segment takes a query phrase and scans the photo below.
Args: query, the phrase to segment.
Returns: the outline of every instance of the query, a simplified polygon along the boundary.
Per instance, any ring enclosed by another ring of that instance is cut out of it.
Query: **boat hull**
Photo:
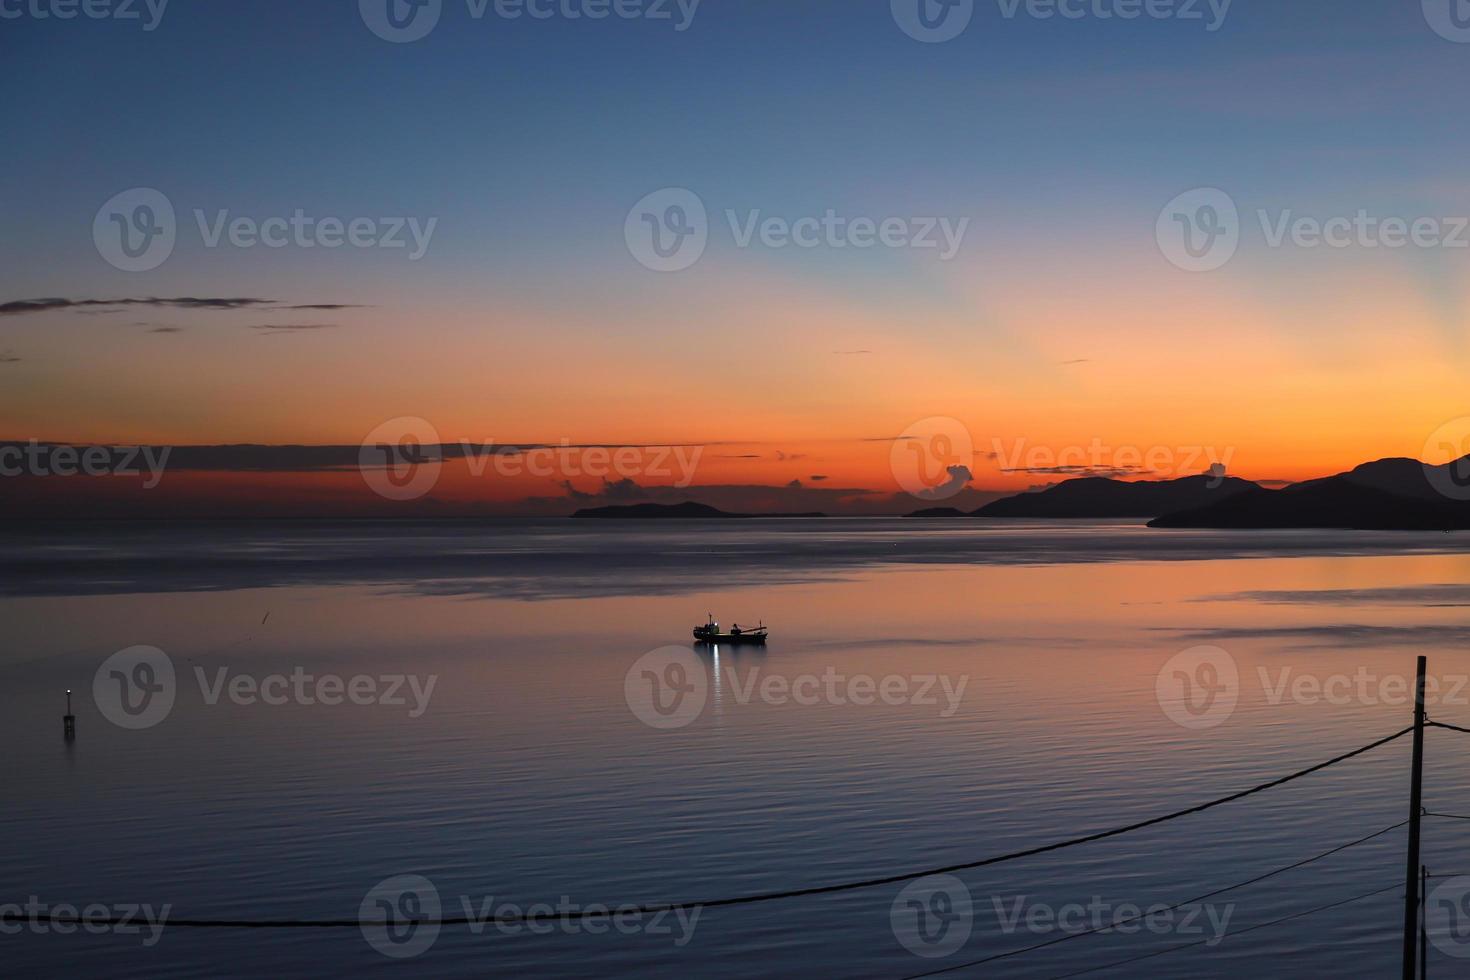
[[[713,644],[748,645],[765,645],[767,637],[765,631],[754,631],[737,634],[714,632],[696,628],[693,632],[694,639],[699,642]]]

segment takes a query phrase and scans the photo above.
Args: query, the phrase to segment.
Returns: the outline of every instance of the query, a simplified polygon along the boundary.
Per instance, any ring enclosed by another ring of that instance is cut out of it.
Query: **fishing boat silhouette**
[[[741,628],[738,623],[733,624],[729,632],[722,632],[719,623],[713,619],[712,614],[708,614],[708,618],[705,624],[694,627],[693,632],[694,639],[702,643],[747,644],[764,645],[767,639],[768,632],[762,621],[756,628]]]

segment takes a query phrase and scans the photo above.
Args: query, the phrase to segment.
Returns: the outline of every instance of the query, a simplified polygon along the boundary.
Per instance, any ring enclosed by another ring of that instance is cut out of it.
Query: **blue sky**
[[[436,31],[414,44],[385,44],[365,28],[354,2],[232,4],[171,0],[156,31],[117,21],[0,20],[11,132],[6,226],[25,229],[25,247],[8,254],[29,282],[75,292],[76,265],[106,282],[76,231],[104,199],[127,186],[157,186],[186,207],[267,213],[300,206],[325,213],[408,213],[442,215],[436,273],[455,277],[494,262],[519,277],[545,275],[545,258],[583,252],[594,263],[632,201],[658,186],[695,187],[713,206],[795,213],[820,207],[978,214],[977,234],[999,236],[1056,221],[1100,220],[1111,204],[1162,202],[1176,190],[1213,182],[1258,200],[1334,194],[1399,200],[1455,173],[1466,136],[1452,99],[1470,70],[1470,50],[1433,35],[1415,4],[1237,1],[1216,33],[1199,21],[1005,18],[998,1],[978,4],[970,29],[948,44],[917,44],[897,29],[886,2],[703,2],[684,33],[667,21],[473,20],[464,0],[449,0]]]
[[[922,44],[901,31],[888,0],[704,0],[683,32],[671,20],[472,17],[465,0],[446,0],[437,28],[416,43],[390,44],[367,28],[356,0],[171,0],[154,31],[133,20],[35,18],[31,0],[1,0],[0,50],[8,139],[0,206],[0,302],[37,297],[216,296],[364,306],[326,318],[343,330],[252,342],[215,324],[271,325],[193,315],[88,316],[74,310],[6,319],[0,350],[14,355],[0,407],[51,437],[101,437],[102,417],[138,438],[303,438],[350,442],[388,414],[442,406],[390,368],[424,359],[441,388],[511,426],[517,439],[609,438],[607,420],[660,423],[659,437],[732,435],[720,406],[658,408],[706,358],[783,363],[741,413],[752,432],[897,429],[925,415],[976,416],[1031,432],[1056,417],[1096,429],[1096,405],[1157,388],[1158,404],[1132,404],[1127,418],[1168,418],[1193,377],[1282,363],[1280,376],[1250,373],[1248,446],[1299,392],[1346,407],[1397,400],[1400,387],[1366,388],[1385,352],[1413,351],[1395,385],[1442,364],[1466,366],[1460,252],[1269,249],[1248,226],[1257,207],[1303,214],[1470,214],[1467,125],[1456,98],[1470,78],[1470,46],[1441,38],[1417,3],[1235,0],[1217,31],[1208,2],[1190,3],[1202,19],[1097,17],[1127,0],[1088,0],[1079,19],[1007,16],[1000,0],[977,2],[969,29],[946,43]],[[863,217],[944,215],[970,222],[962,253],[952,264],[906,249],[737,249],[724,225],[724,210],[794,217],[832,210]],[[242,216],[414,217],[437,220],[431,247],[419,262],[385,250],[206,249],[194,227],[194,210]],[[1171,197],[1200,186],[1226,188],[1244,216],[1240,254],[1223,273],[1199,278],[1162,261],[1154,221]],[[709,253],[691,271],[670,276],[640,268],[624,243],[624,219],[640,197],[667,186],[693,189],[710,209]],[[90,232],[102,202],[135,186],[161,190],[179,212],[179,244],[159,269],[126,273],[103,261]],[[1390,425],[1431,429],[1450,407],[1415,390],[1415,414]],[[820,359],[849,348],[880,350],[888,372]],[[1117,358],[1091,381],[1054,375],[1058,363]],[[326,421],[301,391],[315,395],[360,406]],[[245,380],[274,387],[269,400],[228,399]],[[374,404],[348,381],[386,392]],[[153,322],[194,333],[149,334]]]

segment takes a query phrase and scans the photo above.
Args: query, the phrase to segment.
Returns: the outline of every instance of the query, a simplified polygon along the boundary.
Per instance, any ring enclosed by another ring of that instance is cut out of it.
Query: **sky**
[[[396,502],[335,448],[393,442],[568,448],[531,473],[471,467],[454,451],[415,506],[492,513],[559,513],[591,502],[694,497],[738,509],[900,513],[917,499],[971,502],[1085,473],[1161,478],[1222,466],[1247,479],[1292,482],[1386,456],[1426,457],[1468,434],[1466,327],[1470,125],[1456,103],[1470,76],[1470,37],[1439,3],[1073,0],[994,0],[944,7],[936,0],[608,0],[441,0],[417,11],[403,0],[103,3],[65,20],[66,0],[0,0],[7,180],[0,184],[0,441],[180,447],[164,482],[20,478],[24,493],[93,508],[118,495],[161,512],[260,507],[352,513]],[[288,464],[186,450],[238,444],[326,447]],[[675,445],[700,449],[691,470],[652,461]],[[601,466],[584,454],[636,447],[641,461]]]

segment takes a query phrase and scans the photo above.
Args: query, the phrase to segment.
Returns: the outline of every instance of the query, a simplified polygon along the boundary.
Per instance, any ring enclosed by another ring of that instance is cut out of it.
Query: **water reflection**
[[[641,573],[670,585],[641,595],[582,594],[542,568],[526,590],[470,602],[426,590],[381,588],[403,569],[362,567],[360,586],[313,579],[274,589],[214,588],[197,566],[195,590],[0,599],[10,641],[0,652],[0,712],[11,740],[0,895],[172,902],[177,917],[351,917],[372,886],[395,874],[425,874],[448,900],[493,894],[515,902],[676,900],[788,888],[972,860],[1208,800],[1356,747],[1408,724],[1393,699],[1296,699],[1297,680],[1406,675],[1424,651],[1435,675],[1470,672],[1462,635],[1467,613],[1436,586],[1470,580],[1470,556],[1420,553],[1167,562],[1143,545],[1135,561],[846,563],[841,578],[784,585],[650,567]],[[1024,895],[1030,903],[1178,901],[1300,859],[1403,819],[1406,756],[1397,743],[1263,795],[1135,835],[961,876],[982,910]],[[889,929],[896,888],[707,914],[687,947],[611,935],[482,936],[451,929],[411,968],[428,976],[473,976],[492,955],[498,972],[568,976],[910,975],[945,963],[919,963]],[[195,976],[221,961],[242,974],[308,978],[331,972],[381,972],[387,964],[354,933],[272,936],[177,932],[146,952],[105,937],[7,936],[7,961],[16,975]],[[1160,960],[1157,975],[1205,980],[1276,973],[1288,955],[1315,975],[1381,975],[1395,968],[1393,897],[1312,917],[1309,929],[1266,930]],[[705,609],[757,609],[777,627],[768,647],[694,647],[710,674],[716,707],[684,728],[659,732],[637,719],[624,698],[626,673],[643,653],[682,640]],[[313,674],[431,674],[440,680],[421,718],[391,707],[208,703],[193,678],[288,673],[298,666]],[[167,721],[147,731],[121,731],[79,698],[76,746],[61,746],[59,691],[86,691],[105,656],[139,642],[169,651],[184,685]],[[1241,928],[1373,888],[1402,874],[1402,838],[1391,835],[1233,895]],[[1205,635],[1236,659],[1242,688],[1235,711],[1217,727],[1195,731],[1173,723],[1159,704],[1155,678],[1166,661]],[[967,678],[958,707],[762,698],[757,680],[824,676]],[[1097,935],[985,967],[987,977],[1054,976],[1147,951],[1148,936]],[[1464,743],[1438,732],[1426,747],[1428,803],[1447,812],[1470,795]],[[1426,830],[1426,864],[1445,867],[1470,843],[1470,829],[1447,821]],[[968,958],[1046,938],[1005,933],[989,914],[977,917]],[[1436,719],[1470,726],[1470,705],[1436,704]],[[774,570],[810,542],[768,548]],[[694,541],[671,529],[659,550],[676,553]],[[363,566],[366,545],[339,545]],[[1096,528],[1072,528],[1082,551]],[[862,549],[838,541],[839,563]],[[1429,639],[1406,650],[1403,629]]]
[[[274,526],[253,524],[0,525],[0,595],[26,596],[218,591],[302,585],[373,585],[395,594],[543,599],[698,594],[716,580],[723,589],[842,581],[870,568],[906,564],[1036,564],[1290,556],[1353,556],[1463,553],[1470,544],[1470,532],[1441,533],[1301,530],[1262,532],[1148,530],[1136,524],[1093,521],[1031,523],[1019,521],[821,520],[678,522],[593,522],[564,521],[354,522]]]

